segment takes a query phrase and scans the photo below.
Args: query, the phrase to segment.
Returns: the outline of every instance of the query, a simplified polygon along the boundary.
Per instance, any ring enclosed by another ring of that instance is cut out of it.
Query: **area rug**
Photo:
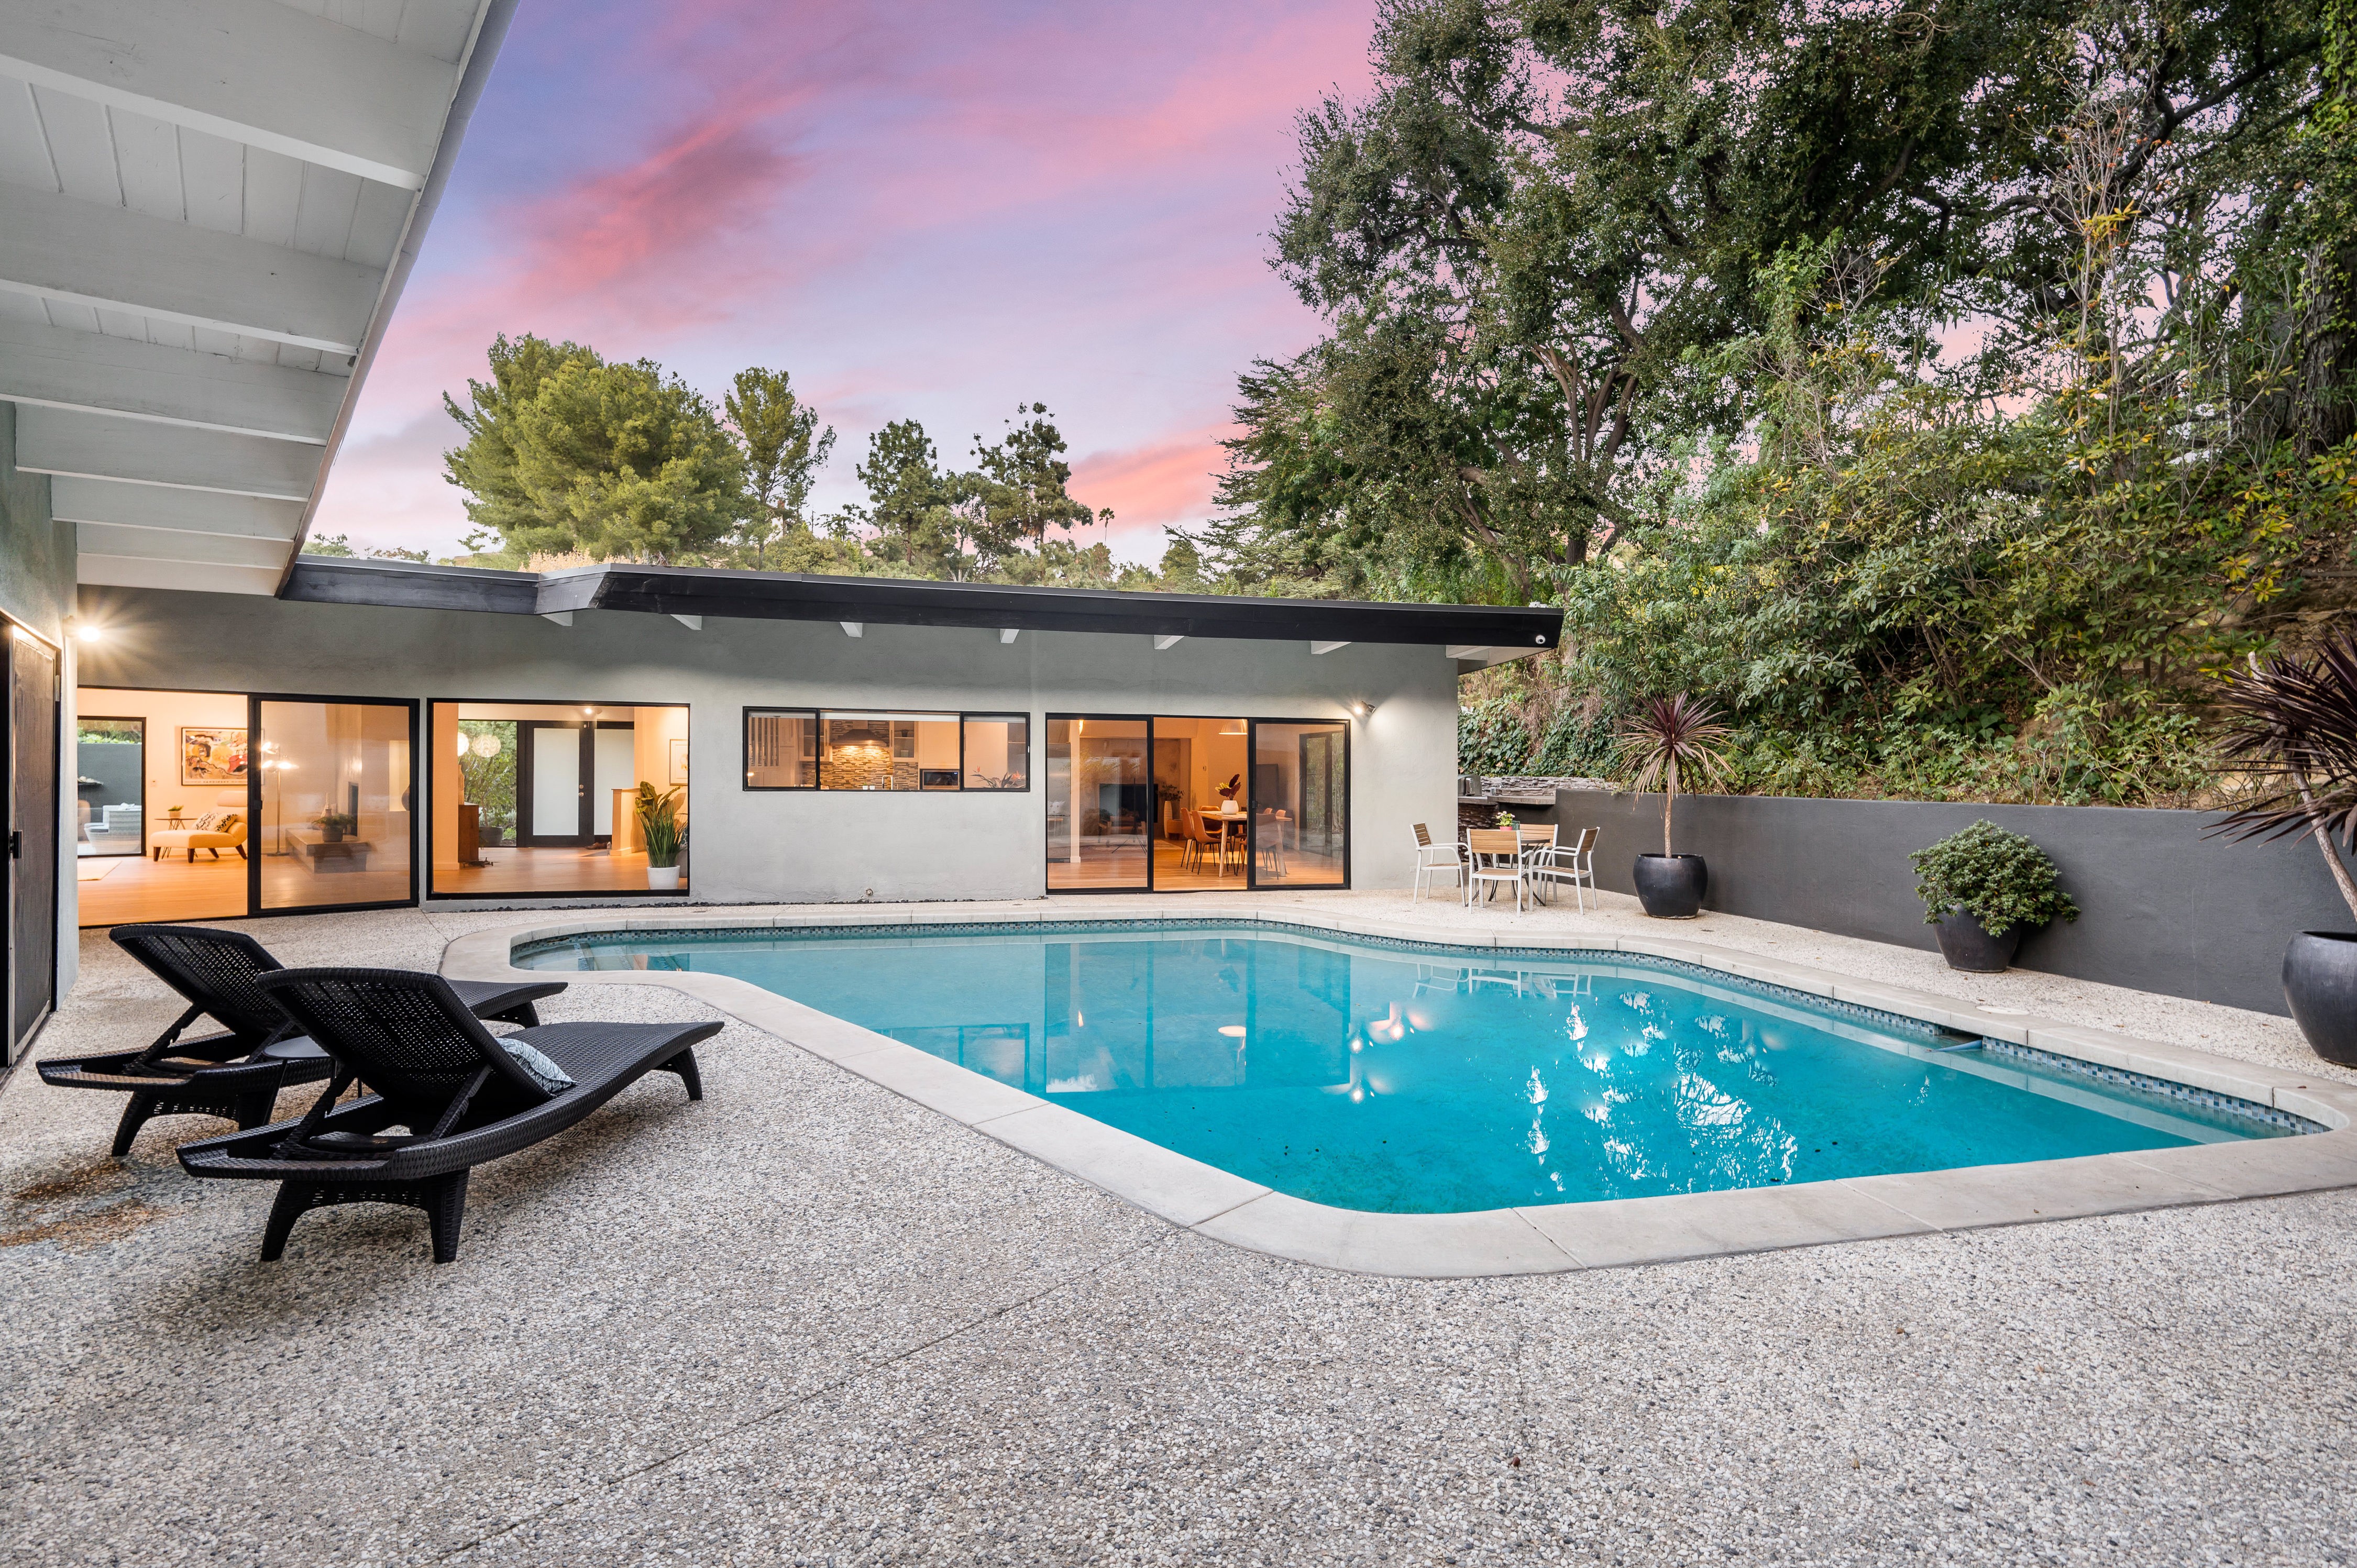
[[[76,878],[78,882],[94,882],[108,875],[124,857],[79,857],[76,861]]]

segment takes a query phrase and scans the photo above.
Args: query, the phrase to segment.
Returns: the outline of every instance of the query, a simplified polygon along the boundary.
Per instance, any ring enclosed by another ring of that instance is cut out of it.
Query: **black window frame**
[[[960,760],[959,774],[961,792],[1000,794],[1031,792],[1035,768],[1032,752],[1032,738],[1035,721],[1029,714],[1008,711],[961,711],[958,715]],[[967,784],[965,725],[970,722],[1018,721],[1025,725],[1023,782],[1018,786],[974,786]]]
[[[740,791],[768,793],[904,794],[975,793],[980,794],[1021,794],[1032,792],[1038,768],[1034,747],[1041,721],[1027,711],[849,706],[835,709],[805,705],[746,705],[740,709]],[[872,714],[888,720],[899,718],[938,720],[947,716],[955,724],[958,746],[957,781],[954,787],[920,788],[914,790],[827,789],[823,781],[826,742],[823,722],[829,714]],[[814,782],[804,785],[756,785],[750,781],[750,723],[755,714],[804,715],[811,719],[816,739],[813,764]],[[1025,727],[1023,783],[1018,786],[971,786],[966,781],[966,725],[971,721],[1020,722]]]
[[[740,756],[739,786],[742,792],[819,792],[822,787],[817,781],[823,750],[823,733],[818,726],[822,709],[807,706],[747,705],[740,711]],[[811,758],[813,782],[802,785],[756,785],[749,780],[753,769],[750,744],[751,720],[757,714],[805,715],[811,720],[814,748]]]

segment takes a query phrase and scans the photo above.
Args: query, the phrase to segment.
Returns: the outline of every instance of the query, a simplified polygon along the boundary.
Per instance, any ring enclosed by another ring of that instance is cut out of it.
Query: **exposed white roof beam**
[[[314,254],[27,187],[0,184],[0,289],[269,339],[350,357],[357,352],[383,283],[382,272],[360,263]]]
[[[273,0],[15,0],[0,9],[0,73],[411,191],[423,188],[459,73],[456,66]]]
[[[102,555],[85,553],[79,556],[77,578],[82,584],[266,596],[274,594],[279,574],[275,568],[258,568]]]
[[[324,448],[253,436],[188,430],[38,406],[26,406],[18,409],[18,468],[54,475],[110,479],[299,501],[309,497],[318,477]]]
[[[1017,639],[1020,628],[1001,628],[998,633],[1000,645],[1008,645],[1014,643]]]
[[[297,502],[77,477],[51,478],[51,513],[58,521],[163,529],[285,542],[296,539],[303,508]]]
[[[1322,655],[1351,645],[1348,640],[1324,641],[1313,640],[1308,643],[1311,655]]]
[[[1153,645],[1157,651],[1166,650],[1184,639],[1182,633],[1178,635],[1156,635],[1153,639]]]
[[[561,626],[569,627],[574,624],[574,612],[569,610],[560,611],[542,612],[542,618]]]
[[[0,399],[323,446],[350,382],[346,377],[13,319],[0,319]]]
[[[77,524],[78,543],[81,553],[275,569],[286,555],[287,541],[95,523]]]
[[[691,630],[702,631],[704,618],[701,615],[675,614],[672,618]]]
[[[839,623],[847,636],[856,639],[863,638],[865,627],[863,622],[843,621]]]

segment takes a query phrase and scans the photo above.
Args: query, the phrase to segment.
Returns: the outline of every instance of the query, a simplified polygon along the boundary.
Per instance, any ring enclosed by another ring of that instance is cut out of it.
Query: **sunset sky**
[[[914,416],[960,467],[977,433],[995,439],[1019,400],[1047,402],[1072,446],[1079,499],[1118,514],[1111,542],[1123,558],[1157,559],[1165,524],[1205,516],[1239,369],[1309,342],[1317,324],[1266,264],[1267,239],[1294,165],[1293,118],[1328,89],[1361,89],[1373,0],[1198,0],[1192,4],[954,4],[904,0],[778,5],[774,0],[531,0],[522,6],[329,481],[314,532],[453,553],[468,523],[438,458],[456,435],[439,396],[485,374],[483,349],[499,330],[587,341],[609,358],[654,357],[713,397],[748,363],[787,370],[839,437],[818,499],[823,510],[860,495],[852,467],[882,423]]]

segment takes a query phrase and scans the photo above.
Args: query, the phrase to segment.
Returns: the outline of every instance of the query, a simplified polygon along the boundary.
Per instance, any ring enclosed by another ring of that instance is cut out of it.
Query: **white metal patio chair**
[[[1506,829],[1473,830],[1467,834],[1468,869],[1465,900],[1469,908],[1478,897],[1493,897],[1499,885],[1512,885],[1515,891],[1517,912],[1522,912],[1530,885],[1516,832]]]
[[[1446,875],[1454,886],[1461,884],[1467,867],[1455,843],[1435,844],[1426,823],[1419,822],[1413,825],[1417,848],[1412,903],[1423,897],[1428,879]]]
[[[1592,868],[1592,854],[1600,830],[1595,827],[1584,828],[1569,845],[1558,844],[1531,860],[1530,870],[1534,897],[1542,882],[1570,885],[1574,890],[1577,908],[1585,913],[1587,894],[1595,891]]]

